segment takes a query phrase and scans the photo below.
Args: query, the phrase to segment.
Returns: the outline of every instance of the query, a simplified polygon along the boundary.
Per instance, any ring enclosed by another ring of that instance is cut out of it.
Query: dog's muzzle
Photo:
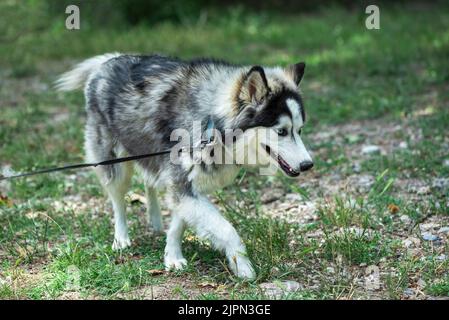
[[[262,143],[262,145],[266,151],[271,157],[277,161],[280,167],[288,176],[292,177],[296,177],[300,175],[300,172],[304,172],[310,170],[313,166],[314,165],[312,161],[304,161],[300,163],[299,170],[293,168],[279,155],[274,152],[269,146]]]
[[[312,161],[305,161],[300,163],[300,171],[302,172],[310,170],[314,165]]]

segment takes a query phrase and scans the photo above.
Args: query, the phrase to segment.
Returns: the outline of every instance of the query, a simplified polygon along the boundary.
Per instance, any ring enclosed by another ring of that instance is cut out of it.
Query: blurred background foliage
[[[365,8],[372,1],[312,1],[274,0],[264,1],[248,0],[238,1],[182,0],[1,0],[0,5],[0,73],[15,77],[26,77],[32,75],[48,76],[51,83],[56,74],[67,69],[74,61],[107,52],[144,53],[161,53],[185,58],[208,56],[224,59],[235,63],[277,65],[285,65],[303,60],[308,64],[306,88],[321,120],[344,121],[348,116],[354,119],[374,118],[386,115],[403,116],[422,106],[421,96],[436,89],[442,102],[447,98],[445,86],[449,79],[449,3],[445,1],[375,1],[381,11],[381,30],[367,30],[365,26]],[[81,30],[69,30],[64,26],[67,16],[65,9],[71,3],[80,7]],[[433,101],[433,107],[442,105]],[[335,106],[329,113],[329,105]]]
[[[163,21],[168,21],[176,23],[191,23],[211,13],[215,19],[219,16],[225,16],[229,11],[238,8],[245,11],[258,12],[268,11],[286,14],[287,13],[293,14],[301,12],[312,12],[327,6],[341,6],[347,8],[364,8],[373,1],[363,0],[359,1],[343,0],[318,1],[314,0],[268,0],[266,1],[254,0],[151,0],[63,0],[46,0],[46,5],[50,16],[56,16],[63,12],[66,6],[70,4],[77,5],[89,15],[90,21],[94,21],[94,26],[121,26],[141,24],[147,24],[149,25]],[[403,0],[396,3],[409,3],[410,1]],[[376,3],[387,3],[392,1],[381,1]]]

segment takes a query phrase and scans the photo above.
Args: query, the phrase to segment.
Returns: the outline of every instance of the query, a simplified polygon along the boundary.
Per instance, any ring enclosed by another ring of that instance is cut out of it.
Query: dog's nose
[[[314,164],[313,163],[312,161],[305,161],[300,163],[300,170],[302,171],[306,171],[312,168]]]

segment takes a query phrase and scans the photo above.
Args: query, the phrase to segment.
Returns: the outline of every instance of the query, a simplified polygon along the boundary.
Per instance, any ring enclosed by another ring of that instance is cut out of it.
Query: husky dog
[[[170,139],[171,131],[180,128],[190,128],[195,120],[206,124],[208,117],[213,117],[216,131],[223,132],[228,129],[240,130],[244,133],[233,137],[236,148],[244,147],[282,170],[286,175],[294,177],[313,167],[313,162],[300,137],[305,120],[304,106],[297,88],[304,74],[305,64],[299,63],[286,67],[239,66],[211,59],[199,59],[188,61],[157,55],[146,56],[117,54],[106,54],[88,59],[60,77],[56,87],[64,92],[84,86],[86,100],[87,120],[85,132],[85,148],[87,161],[94,162],[125,156],[156,152],[172,148],[177,142]],[[172,218],[167,234],[164,262],[167,269],[182,269],[187,262],[182,253],[181,244],[184,231],[187,226],[192,227],[199,236],[209,240],[215,248],[224,251],[232,271],[240,278],[255,278],[255,272],[246,254],[245,246],[234,228],[209,201],[205,194],[232,183],[242,165],[235,163],[217,165],[185,161],[175,165],[166,154],[139,160],[135,165],[130,162],[121,163],[95,169],[112,203],[115,223],[114,249],[123,249],[131,245],[126,221],[125,194],[130,186],[133,168],[139,169],[143,176],[148,204],[147,212],[150,225],[157,233],[164,230],[156,191],[164,188],[171,197]],[[278,141],[274,143],[257,139],[257,130],[275,133]]]

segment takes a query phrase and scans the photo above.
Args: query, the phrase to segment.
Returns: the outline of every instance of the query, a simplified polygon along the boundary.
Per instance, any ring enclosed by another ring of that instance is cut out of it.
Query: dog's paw
[[[240,255],[237,255],[232,257],[232,261],[230,262],[230,266],[235,275],[240,278],[245,279],[251,280],[255,278],[256,274],[252,265],[248,258],[244,256]]]
[[[117,250],[124,249],[131,246],[131,242],[129,237],[127,235],[126,237],[116,238],[115,238],[113,242],[112,247],[113,250]]]
[[[181,270],[185,268],[187,264],[187,260],[185,258],[181,257],[174,257],[166,256],[164,259],[164,261],[165,267],[167,271],[174,270]]]

